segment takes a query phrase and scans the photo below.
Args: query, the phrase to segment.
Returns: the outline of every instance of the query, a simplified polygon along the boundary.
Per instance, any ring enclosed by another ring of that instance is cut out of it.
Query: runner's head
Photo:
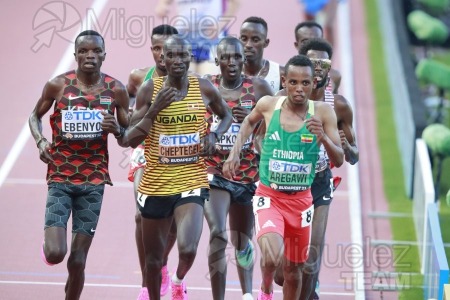
[[[152,31],[151,40],[151,49],[154,60],[158,69],[165,73],[166,71],[165,66],[161,57],[162,51],[164,44],[165,40],[170,36],[174,34],[178,34],[177,29],[172,26],[165,24],[154,27]]]
[[[263,19],[259,17],[248,17],[242,24],[240,30],[240,39],[244,47],[245,58],[249,61],[257,61],[262,59],[264,50],[269,44],[270,40],[267,38],[268,30],[267,22]]]
[[[74,52],[75,59],[78,65],[78,70],[82,72],[90,73],[99,72],[106,55],[105,49],[105,45],[103,37],[97,32],[92,30],[87,30],[82,32],[76,37],[75,42],[75,54]]]
[[[299,51],[301,46],[308,40],[312,38],[322,38],[323,36],[323,29],[321,25],[316,22],[312,21],[306,21],[298,24],[295,28],[295,37],[296,41],[294,42],[295,48]]]
[[[182,77],[186,75],[188,71],[192,57],[192,53],[191,44],[185,39],[179,35],[172,35],[168,37],[164,44],[162,58],[168,74],[169,76],[178,78]]]
[[[328,74],[331,68],[331,60],[333,52],[332,46],[325,40],[320,38],[315,38],[307,41],[300,49],[299,53],[308,57],[313,63],[315,70],[315,77],[317,81],[317,84],[316,88],[321,88],[325,86],[328,82]]]
[[[314,68],[312,63],[309,58],[303,55],[296,55],[289,60],[285,66],[285,74],[282,78],[282,84],[285,89],[290,103],[294,105],[300,105],[305,104],[310,97],[312,91],[315,85],[314,76]]]
[[[241,75],[245,59],[244,54],[244,50],[243,46],[239,40],[234,37],[228,36],[222,39],[221,39],[217,47],[217,52],[216,65],[219,66],[224,81],[233,81],[240,77]]]

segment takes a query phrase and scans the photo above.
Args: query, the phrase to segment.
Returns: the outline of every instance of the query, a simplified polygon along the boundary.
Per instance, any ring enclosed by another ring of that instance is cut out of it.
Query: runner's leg
[[[227,268],[227,264],[225,252],[228,242],[228,238],[226,230],[226,221],[230,205],[230,196],[229,192],[218,188],[211,187],[209,200],[205,202],[205,215],[210,231],[208,261],[210,276],[213,299],[224,299],[226,282]]]

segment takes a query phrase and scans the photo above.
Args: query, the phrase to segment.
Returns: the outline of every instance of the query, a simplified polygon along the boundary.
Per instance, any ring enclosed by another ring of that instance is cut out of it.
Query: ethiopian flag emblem
[[[312,143],[313,141],[313,135],[311,134],[301,134],[301,142],[304,143]]]

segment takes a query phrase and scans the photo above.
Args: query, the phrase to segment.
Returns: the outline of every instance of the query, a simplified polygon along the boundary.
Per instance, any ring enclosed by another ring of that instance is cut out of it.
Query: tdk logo
[[[103,119],[103,115],[102,115],[100,110],[84,110],[82,111],[70,111],[65,114],[65,118],[66,120],[75,121],[102,121]]]
[[[195,134],[175,135],[160,135],[160,144],[164,146],[184,146],[198,144],[200,143],[199,133],[193,133]]]
[[[286,173],[310,174],[311,172],[311,164],[300,164],[292,163],[276,160],[271,160],[270,163],[270,170],[272,171]]]

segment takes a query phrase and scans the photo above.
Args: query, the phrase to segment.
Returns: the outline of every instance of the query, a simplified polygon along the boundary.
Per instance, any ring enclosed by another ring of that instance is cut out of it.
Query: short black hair
[[[217,46],[218,46],[224,43],[233,44],[233,43],[240,44],[242,45],[241,41],[235,37],[233,36],[227,36],[223,37],[218,43]]]
[[[332,58],[333,50],[332,46],[326,40],[319,38],[312,38],[307,41],[301,46],[299,50],[299,54],[306,55],[309,50],[322,51],[323,51],[327,52],[330,59]]]
[[[174,27],[170,25],[166,24],[161,24],[163,25],[159,25],[153,28],[151,36],[156,35],[169,35],[178,34],[178,30]]]
[[[310,67],[312,71],[312,74],[314,74],[315,70],[313,65],[311,61],[307,56],[303,55],[296,55],[291,58],[290,58],[288,62],[286,63],[285,68],[286,75],[287,75],[289,67],[290,66],[297,66]]]
[[[268,27],[267,23],[263,18],[254,16],[252,16],[245,19],[242,24],[245,23],[252,23],[261,24],[265,29],[267,33],[268,31]]]
[[[295,36],[297,36],[297,32],[300,28],[307,27],[316,27],[320,29],[323,36],[323,30],[322,26],[318,23],[314,21],[305,21],[298,24],[297,25],[294,32]]]
[[[85,36],[99,36],[101,38],[103,45],[104,48],[105,46],[105,44],[104,39],[102,35],[96,31],[92,30],[85,30],[78,34],[78,35],[75,39],[75,47],[77,47],[77,42],[80,37]]]

